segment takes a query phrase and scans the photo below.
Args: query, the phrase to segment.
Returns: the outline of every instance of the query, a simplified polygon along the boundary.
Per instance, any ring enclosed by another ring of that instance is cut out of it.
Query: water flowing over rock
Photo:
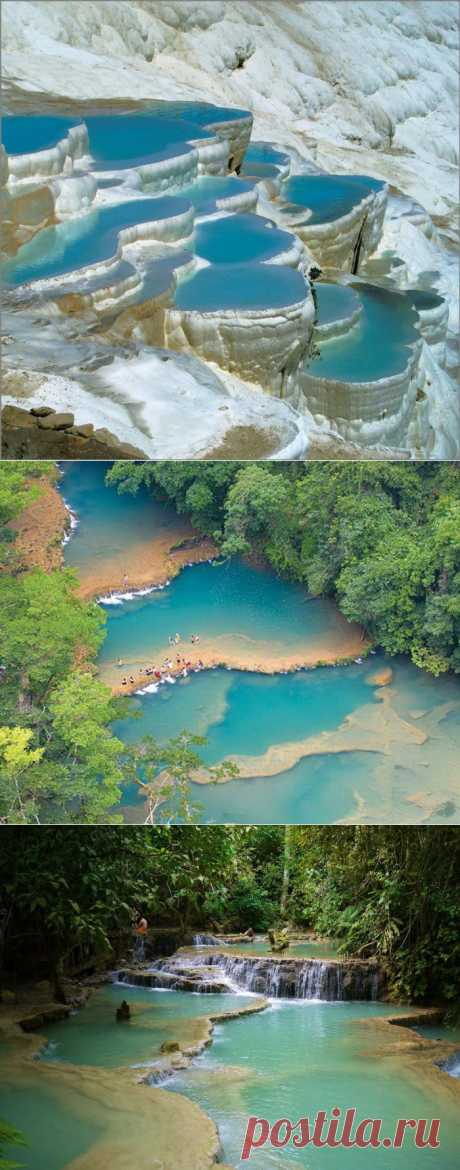
[[[247,991],[275,998],[289,998],[331,1001],[374,1001],[382,996],[384,989],[384,974],[375,960],[346,959],[325,961],[313,959],[275,958],[226,954],[218,950],[194,954],[184,948],[169,959],[158,960],[145,972],[120,971],[117,976],[119,981],[147,987],[167,987],[178,990],[194,990],[202,992],[233,991]]]

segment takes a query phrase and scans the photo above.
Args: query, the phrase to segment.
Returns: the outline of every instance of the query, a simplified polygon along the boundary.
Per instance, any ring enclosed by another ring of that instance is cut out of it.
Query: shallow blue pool
[[[361,302],[357,292],[350,287],[319,282],[314,285],[314,295],[317,307],[317,320],[319,325],[327,325],[333,322],[349,318],[361,308]]]
[[[311,225],[331,222],[346,215],[367,196],[382,189],[385,184],[381,181],[367,176],[322,174],[302,175],[291,176],[284,182],[282,190],[283,198],[300,207],[304,207],[312,212],[307,221]]]
[[[286,266],[255,263],[235,264],[229,265],[221,264],[204,268],[179,284],[176,293],[176,304],[179,309],[206,312],[230,309],[252,310],[277,309],[303,301],[307,294],[307,286],[301,273]]]
[[[320,309],[320,325],[324,320],[322,313],[328,306],[328,300],[336,307],[346,294],[353,291],[363,310],[357,323],[350,332],[337,339],[323,340],[319,334],[316,339],[321,353],[312,360],[306,359],[305,366],[308,375],[357,383],[375,380],[402,372],[407,365],[413,344],[421,338],[417,329],[418,315],[413,305],[412,294],[398,292],[367,284],[356,283],[351,290],[337,286],[336,292],[323,293],[321,284],[315,285]]]
[[[253,190],[255,184],[232,176],[202,176],[191,185],[181,189],[181,195],[192,203],[201,215],[209,213],[216,210],[216,201],[229,198],[248,193]]]
[[[269,260],[275,256],[288,250],[294,244],[294,238],[291,233],[279,229],[267,218],[249,213],[241,213],[209,221],[196,225],[194,246],[196,253],[213,264],[239,264],[248,262]]]
[[[249,163],[272,164],[275,166],[287,166],[290,162],[289,155],[279,150],[270,143],[261,141],[252,141],[249,145],[245,153],[245,162]]]
[[[172,118],[141,114],[126,114],[117,116],[110,115],[85,117],[85,122],[88,127],[90,150],[95,162],[108,169],[112,167],[134,166],[139,163],[162,158],[173,157],[181,152],[180,147],[188,148],[191,139],[210,139],[214,136],[204,128],[178,117]]]
[[[4,278],[7,284],[14,286],[31,281],[49,279],[109,259],[116,254],[119,232],[124,228],[174,217],[186,212],[190,205],[187,201],[178,197],[165,196],[158,198],[135,199],[99,208],[82,217],[45,228],[19,250],[15,258],[5,265]]]
[[[69,129],[83,122],[83,117],[78,119],[61,116],[35,115],[11,115],[5,114],[2,119],[2,142],[8,154],[15,155],[26,154],[51,148],[67,135]]]

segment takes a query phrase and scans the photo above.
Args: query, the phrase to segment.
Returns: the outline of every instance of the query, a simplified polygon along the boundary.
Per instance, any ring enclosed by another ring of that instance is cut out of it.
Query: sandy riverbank
[[[101,669],[101,676],[111,687],[114,694],[132,693],[157,681],[154,677],[145,675],[145,666],[160,668],[165,661],[172,662],[172,667],[164,669],[164,676],[181,677],[187,671],[222,668],[265,674],[289,673],[322,665],[334,665],[348,662],[366,654],[372,644],[366,640],[360,627],[344,621],[339,637],[335,634],[333,646],[327,639],[323,641],[316,639],[287,654],[282,647],[268,646],[239,634],[218,636],[212,640],[202,639],[196,644],[182,642],[173,647],[166,645],[149,654],[147,647],[141,663],[136,659],[124,660],[121,668],[115,663],[109,663]],[[124,677],[128,680],[125,686],[121,683]]]
[[[44,478],[30,481],[31,485],[39,487],[39,494],[36,499],[32,500],[12,522],[10,526],[16,533],[15,544],[24,565],[28,570],[37,567],[49,572],[62,567],[63,561],[62,541],[68,524],[68,512],[59,492],[49,478]]]
[[[107,594],[135,590],[166,583],[180,573],[185,566],[210,560],[218,556],[218,549],[211,539],[200,534],[184,521],[181,526],[177,526],[153,539],[112,555],[100,564],[78,566],[79,584],[78,595],[87,601]]]

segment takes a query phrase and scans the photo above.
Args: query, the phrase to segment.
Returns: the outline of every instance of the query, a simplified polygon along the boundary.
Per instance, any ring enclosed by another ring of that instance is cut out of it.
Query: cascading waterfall
[[[145,961],[145,938],[142,936],[136,936],[134,941],[133,954],[134,961],[138,963]]]
[[[224,987],[231,991],[247,991],[273,998],[290,998],[327,1001],[377,1000],[383,988],[383,973],[373,961],[350,960],[341,962],[312,959],[277,959],[269,957],[245,957],[218,951],[195,953],[184,950],[167,959],[156,960],[145,973],[120,972],[118,978],[123,981],[130,981],[152,986],[166,986],[186,990],[209,991]]]
[[[210,934],[197,934],[193,936],[193,945],[197,947],[210,946],[216,946],[229,945],[221,940]]]

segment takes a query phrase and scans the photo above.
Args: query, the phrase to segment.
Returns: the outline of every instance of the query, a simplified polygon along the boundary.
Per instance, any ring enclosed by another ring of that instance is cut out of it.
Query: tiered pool
[[[361,313],[349,332],[340,337],[323,340],[319,331],[316,338],[320,351],[319,355],[305,361],[305,368],[309,376],[353,383],[373,381],[400,373],[407,365],[413,345],[421,339],[417,329],[418,315],[414,307],[413,295],[363,283],[344,286],[323,285],[319,283],[315,288],[318,304],[318,325],[324,325],[348,315],[354,303],[356,310],[361,305]]]
[[[191,205],[181,197],[166,196],[158,198],[148,198],[134,199],[112,205],[98,207],[79,219],[69,220],[44,229],[18,251],[17,256],[6,264],[4,272],[6,283],[14,287],[30,281],[44,280],[68,274],[76,270],[107,261],[116,256],[120,231],[140,225],[172,220],[187,213]]]
[[[261,216],[249,213],[245,214],[230,215],[222,219],[210,220],[198,225],[195,232],[195,252],[212,264],[234,264],[271,260],[279,254],[286,252],[291,248],[294,241],[292,234],[276,228],[272,221]]]
[[[326,1002],[307,1000],[274,1000],[263,1012],[216,1024],[211,1047],[193,1061],[189,1068],[166,1081],[165,1088],[188,1096],[212,1117],[218,1126],[226,1162],[239,1170],[246,1126],[250,1116],[267,1117],[272,1123],[281,1115],[293,1120],[325,1110],[356,1108],[358,1121],[365,1117],[382,1118],[382,1136],[393,1136],[399,1116],[440,1118],[440,1149],[423,1151],[423,1163],[431,1170],[454,1170],[457,1164],[455,1107],[442,1080],[418,1077],[418,1066],[395,1048],[394,1039],[377,1021],[389,1013],[388,1005],[376,1002]],[[160,1040],[183,1037],[187,1022],[214,1011],[227,1011],[249,1002],[240,995],[207,995],[138,989],[124,985],[96,992],[89,1007],[63,1024],[45,1026],[50,1047],[42,1053],[42,1059],[11,1078],[5,1057],[0,1068],[3,1085],[0,1098],[2,1115],[23,1131],[31,1147],[19,1153],[26,1170],[64,1170],[102,1137],[101,1102],[98,1098],[98,1077],[113,1069],[154,1063]],[[368,1149],[308,1149],[309,1170],[352,1170],[356,1165],[368,1170]],[[255,1170],[278,1170],[305,1165],[305,1153],[291,1146],[283,1151],[267,1146],[250,1157]],[[408,1136],[399,1159],[406,1170],[420,1169],[420,1154]],[[114,1024],[115,1007],[121,998],[127,998],[135,1012],[129,1026]],[[396,1154],[383,1146],[371,1152],[379,1170],[392,1170]],[[63,1061],[61,1078],[46,1077],[45,1071]],[[84,1090],[65,1070],[82,1070]],[[135,1089],[140,1094],[155,1093],[154,1087],[142,1086]],[[123,1109],[120,1105],[117,1124],[123,1128]],[[391,1007],[392,1016],[406,1009]]]
[[[200,270],[179,284],[175,300],[176,306],[182,310],[206,313],[221,310],[249,310],[284,309],[289,306],[301,303],[307,297],[307,286],[300,271],[283,266],[253,263],[241,264],[214,264]]]
[[[201,755],[207,766],[237,755],[241,778],[217,785],[192,784],[193,801],[200,804],[202,821],[253,823],[329,823],[351,817],[375,823],[447,823],[457,819],[460,802],[457,768],[460,745],[460,700],[458,680],[451,676],[434,677],[416,668],[406,659],[386,659],[381,653],[349,665],[271,674],[223,668],[192,673],[171,685],[165,684],[131,699],[139,718],[119,721],[114,728],[123,741],[135,742],[148,733],[166,740],[185,729],[207,737]],[[338,653],[348,627],[332,602],[310,599],[302,587],[280,579],[270,571],[234,560],[219,564],[202,564],[184,569],[166,588],[107,607],[107,636],[100,655],[101,674],[115,685],[123,675],[180,655],[186,658],[192,633],[201,637],[196,651],[224,661],[253,662],[276,672],[283,655],[299,661],[315,647],[318,660],[334,646]],[[134,499],[103,486],[105,466],[67,467],[62,486],[63,494],[79,515],[80,524],[65,550],[66,561],[86,576],[95,563],[94,577],[104,578],[104,567],[116,562],[130,572],[130,554],[170,528],[173,544],[177,519],[169,506],[142,493]],[[126,816],[141,819],[142,811],[134,785],[123,794]],[[391,688],[372,686],[373,675],[385,666],[393,669]],[[178,632],[182,641],[172,650],[167,640]],[[430,778],[435,774],[443,780],[434,790]]]
[[[218,1123],[226,1161],[237,1170],[248,1164],[240,1159],[248,1118],[254,1116],[275,1120],[284,1116],[296,1123],[300,1117],[314,1118],[318,1111],[340,1107],[343,1116],[348,1108],[356,1108],[358,1117],[382,1118],[382,1136],[393,1136],[398,1117],[441,1117],[441,1150],[423,1150],[423,1164],[431,1170],[454,1170],[457,1164],[455,1106],[440,1095],[435,1099],[425,1084],[417,1084],[417,1076],[398,1064],[401,1055],[388,1053],[372,1027],[372,1020],[388,1014],[388,1005],[373,1003],[323,1003],[308,1001],[275,1001],[269,1011],[217,1027],[212,1047],[194,1062],[193,1070],[175,1079],[174,1088],[198,1102]],[[308,1149],[308,1154],[291,1146],[279,1151],[268,1145],[252,1154],[249,1164],[256,1170],[281,1170],[307,1166],[311,1170],[352,1170],[356,1167],[369,1170],[369,1149]],[[420,1153],[408,1140],[398,1158],[406,1170],[420,1170]],[[372,1161],[381,1170],[392,1170],[397,1156],[391,1149],[372,1149]],[[242,1070],[232,1076],[232,1069]]]
[[[345,216],[364,199],[373,193],[384,189],[385,183],[367,176],[354,175],[322,174],[294,175],[289,177],[283,185],[283,198],[291,204],[296,206],[300,212],[303,207],[308,213],[308,223],[314,225],[331,222]]]

